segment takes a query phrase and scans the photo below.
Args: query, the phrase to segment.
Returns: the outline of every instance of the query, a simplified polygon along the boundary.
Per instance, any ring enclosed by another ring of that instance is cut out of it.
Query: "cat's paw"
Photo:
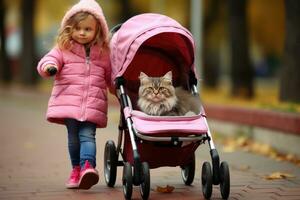
[[[191,112],[193,111],[189,111],[183,116],[195,116],[197,114],[193,112]]]

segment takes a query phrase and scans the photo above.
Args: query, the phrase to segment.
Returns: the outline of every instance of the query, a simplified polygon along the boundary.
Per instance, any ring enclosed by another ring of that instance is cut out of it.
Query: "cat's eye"
[[[152,93],[153,92],[153,88],[146,88],[144,91],[147,93]]]
[[[163,92],[167,90],[165,87],[160,87],[159,90],[161,92]]]
[[[168,85],[172,85],[172,81],[166,81],[165,83]]]

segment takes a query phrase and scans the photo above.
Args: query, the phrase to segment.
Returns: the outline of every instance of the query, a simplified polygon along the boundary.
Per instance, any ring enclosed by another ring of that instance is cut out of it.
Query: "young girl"
[[[39,61],[37,69],[40,75],[44,77],[55,75],[55,81],[51,96],[49,100],[47,115],[47,120],[51,122],[66,125],[68,136],[68,146],[72,168],[71,174],[66,184],[66,188],[71,188],[88,189],[97,183],[100,178],[96,169],[96,149],[95,136],[96,128],[101,128],[107,126],[107,87],[110,82],[110,71],[109,48],[108,46],[109,40],[107,24],[101,8],[95,0],[82,0],[68,10],[62,20],[56,46]]]

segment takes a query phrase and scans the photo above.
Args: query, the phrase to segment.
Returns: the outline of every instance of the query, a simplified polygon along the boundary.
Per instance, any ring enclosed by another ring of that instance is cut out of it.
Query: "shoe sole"
[[[69,184],[66,184],[66,188],[69,189],[78,189],[78,184],[74,185],[76,184],[73,185]]]
[[[85,189],[85,190],[89,189],[94,185],[98,183],[99,179],[99,175],[97,174],[93,171],[89,171],[87,170],[82,176],[79,182],[79,184],[78,188],[81,189]]]

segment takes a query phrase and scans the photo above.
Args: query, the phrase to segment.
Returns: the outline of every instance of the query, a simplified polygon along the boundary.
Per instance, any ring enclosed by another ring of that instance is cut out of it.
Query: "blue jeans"
[[[83,167],[86,160],[88,160],[90,164],[94,167],[96,167],[96,144],[95,140],[96,128],[96,124],[90,122],[84,121],[86,122],[81,122],[74,119],[65,119],[65,124],[67,128],[68,134],[68,148],[72,166],[79,166]]]

